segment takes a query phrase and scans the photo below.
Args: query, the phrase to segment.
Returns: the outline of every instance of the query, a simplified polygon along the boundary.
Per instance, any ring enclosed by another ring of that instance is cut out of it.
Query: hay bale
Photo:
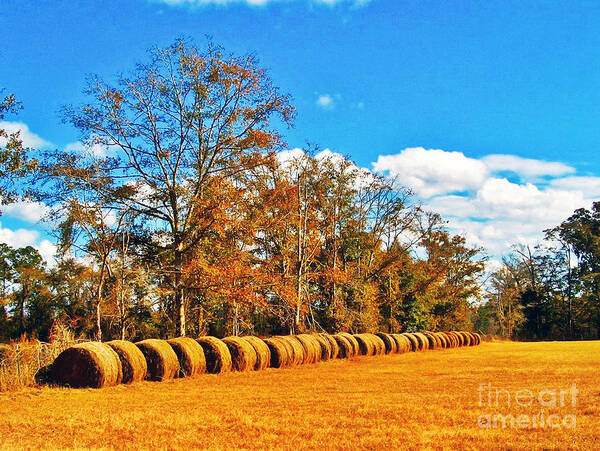
[[[304,354],[304,359],[303,363],[307,364],[311,364],[320,361],[321,353],[321,348],[318,342],[311,336],[307,334],[292,335],[302,345]]]
[[[253,347],[256,354],[256,363],[254,367],[255,370],[262,370],[267,368],[270,366],[271,356],[270,349],[268,345],[261,339],[257,337],[253,336],[244,336],[243,339],[245,340]]]
[[[451,343],[451,348],[455,348],[459,346],[460,344],[460,342],[458,338],[454,332],[446,332],[446,336],[450,339]]]
[[[52,384],[52,365],[47,365],[38,369],[34,376],[35,383],[39,386],[45,385]]]
[[[445,349],[450,347],[450,343],[446,335],[440,332],[434,332],[435,336],[437,337],[441,344],[441,346],[444,350]]]
[[[209,336],[204,336],[195,339],[202,348],[204,352],[206,364],[206,370],[208,373],[215,374],[232,371],[232,357],[228,347],[224,342],[215,337]]]
[[[294,365],[295,359],[295,355],[294,348],[287,339],[285,339],[280,336],[274,336],[276,337],[271,337],[281,342],[285,348],[287,353],[288,359],[288,366]]]
[[[421,351],[428,350],[429,348],[429,341],[426,336],[423,333],[417,332],[412,335],[415,335],[419,341],[420,346],[419,350]]]
[[[385,344],[383,340],[378,336],[375,334],[370,334],[372,338],[375,348],[375,355],[385,355],[386,351]]]
[[[464,332],[468,335],[469,339],[469,346],[475,346],[476,344],[476,337],[473,332]]]
[[[338,334],[344,337],[349,341],[353,348],[353,356],[360,355],[360,349],[359,344],[355,337],[352,334],[344,332],[342,332]]]
[[[347,338],[339,334],[337,334],[332,336],[338,346],[338,358],[349,358],[354,356],[354,348]]]
[[[452,331],[447,333],[454,339],[455,343],[455,347],[459,347],[462,346],[462,338],[455,332],[457,331]]]
[[[321,352],[320,361],[326,361],[332,359],[333,351],[332,346],[329,340],[322,336],[318,334],[314,334],[313,337],[318,343],[320,347]]]
[[[221,340],[228,348],[231,355],[232,363],[232,367],[234,371],[239,371],[241,372],[254,370],[257,360],[257,356],[252,345],[243,338],[234,336],[226,337]]]
[[[463,342],[463,346],[471,346],[471,338],[469,334],[463,331],[458,331],[457,333],[461,338]]]
[[[376,333],[376,334],[383,342],[385,346],[385,354],[397,353],[398,351],[398,344],[394,338],[390,334],[384,333]]]
[[[53,382],[61,386],[76,388],[90,387],[95,388],[119,385],[122,380],[122,371],[121,362],[117,353],[108,345],[98,342],[88,342],[74,345],[60,353],[51,366],[50,377]]]
[[[264,343],[268,346],[270,354],[270,361],[269,366],[273,368],[283,368],[288,367],[291,363],[291,357],[289,354],[288,349],[283,341],[274,337],[272,338],[267,338],[263,339]]]
[[[401,335],[408,339],[410,343],[412,352],[415,352],[419,350],[419,340],[411,333],[402,333]]]
[[[410,352],[411,350],[411,344],[407,337],[403,336],[404,335],[393,333],[395,334],[390,334],[396,342],[397,346],[397,352],[399,353],[403,353]]]
[[[439,349],[438,341],[434,334],[433,334],[429,332],[425,332],[421,334],[423,335],[427,338],[428,342],[428,348],[431,350]]]
[[[176,354],[167,341],[156,339],[148,339],[135,343],[144,356],[147,364],[147,369],[146,380],[156,381],[160,381],[174,378],[179,376],[179,361]]]
[[[318,335],[320,336],[326,340],[327,340],[331,347],[331,350],[330,359],[334,359],[338,358],[339,350],[339,346],[336,340],[330,335],[326,333],[322,333]]]
[[[179,363],[179,368],[178,377],[193,377],[206,372],[206,362],[204,352],[202,348],[194,339],[187,337],[179,337],[167,341],[177,356]]]
[[[479,333],[475,332],[473,332],[473,334],[475,338],[475,345],[480,345],[482,341],[482,337]]]
[[[448,333],[444,332],[440,332],[440,334],[445,340],[447,344],[446,348],[451,348],[455,347],[455,343],[454,338],[449,335]]]
[[[288,335],[286,336],[279,336],[277,337],[283,340],[290,345],[291,349],[291,354],[292,360],[291,365],[300,365],[304,363],[305,359],[304,348],[300,341],[295,338],[295,336]]]
[[[371,334],[354,334],[354,338],[355,338],[359,345],[359,355],[371,356],[375,355],[376,350],[375,349],[375,344],[372,338]]]
[[[143,381],[146,377],[148,369],[146,360],[143,353],[140,350],[134,343],[122,340],[116,340],[105,343],[116,352],[121,362],[123,376],[122,381],[123,384]]]

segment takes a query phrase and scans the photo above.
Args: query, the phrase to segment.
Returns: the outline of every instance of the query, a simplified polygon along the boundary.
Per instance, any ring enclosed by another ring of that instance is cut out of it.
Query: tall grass
[[[0,392],[20,390],[25,387],[36,386],[35,375],[39,369],[52,363],[61,352],[76,342],[72,333],[65,327],[60,325],[53,328],[51,336],[50,343],[41,342],[37,340],[22,339],[0,347]]]

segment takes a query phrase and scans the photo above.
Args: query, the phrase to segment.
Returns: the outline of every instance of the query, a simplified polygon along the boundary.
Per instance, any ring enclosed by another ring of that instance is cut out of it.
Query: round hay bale
[[[193,377],[206,372],[206,362],[204,352],[202,348],[194,339],[187,337],[178,337],[167,341],[177,356],[179,363],[179,370],[178,377]]]
[[[288,359],[288,366],[294,365],[295,359],[295,353],[294,348],[290,342],[286,339],[285,339],[281,336],[274,336],[276,337],[271,337],[281,342],[285,348],[287,353]]]
[[[425,332],[421,334],[423,335],[427,338],[428,342],[428,349],[433,350],[437,349],[439,348],[437,338],[436,340],[436,336],[429,332]]]
[[[459,332],[455,331],[451,331],[453,332],[449,332],[457,339],[458,343],[458,346],[461,347],[464,345],[464,341],[462,336]]]
[[[121,362],[123,376],[122,381],[123,384],[143,381],[146,377],[148,369],[146,360],[143,353],[140,350],[134,343],[122,340],[116,340],[105,343],[116,352]]]
[[[242,372],[247,371],[254,370],[257,360],[257,356],[251,344],[247,341],[240,337],[232,336],[221,339],[224,344],[225,343],[228,348],[231,355],[233,370]]]
[[[454,340],[450,335],[445,332],[440,332],[440,334],[445,340],[447,344],[446,348],[453,348],[454,346]]]
[[[386,351],[385,343],[384,342],[380,337],[375,334],[367,334],[370,335],[375,347],[375,355],[385,355]]]
[[[304,363],[305,357],[304,348],[300,341],[293,336],[289,335],[285,336],[277,336],[286,342],[291,346],[292,350],[291,354],[292,360],[292,365],[300,365]]]
[[[45,385],[52,384],[52,374],[51,376],[52,369],[52,365],[47,365],[38,369],[34,376],[35,383],[39,386]]]
[[[353,348],[353,355],[355,356],[360,355],[360,347],[358,342],[354,336],[352,334],[344,332],[342,332],[338,334],[344,337],[349,341]]]
[[[310,335],[304,334],[297,335],[293,335],[294,338],[303,346],[304,357],[303,364],[310,364],[318,362],[320,359],[321,353],[321,349],[319,344]]]
[[[117,353],[108,345],[98,342],[88,342],[74,345],[60,353],[51,365],[50,376],[53,382],[61,386],[76,388],[90,387],[95,388],[118,385],[122,379],[122,371],[121,362]]]
[[[376,334],[383,342],[385,346],[385,352],[386,354],[397,353],[398,351],[398,344],[394,338],[390,334],[384,333],[376,333]]]
[[[471,346],[471,339],[470,335],[466,332],[462,331],[458,331],[457,333],[461,338],[463,342],[463,346]]]
[[[318,335],[320,336],[326,340],[327,340],[331,347],[331,351],[330,358],[335,360],[338,356],[339,352],[339,346],[336,340],[330,335],[326,333],[322,333]]]
[[[243,339],[245,340],[253,347],[256,354],[256,363],[254,369],[257,370],[262,370],[267,368],[270,366],[271,356],[270,349],[268,345],[261,339],[257,337],[253,336],[244,336]]]
[[[436,335],[440,340],[444,349],[452,347],[452,342],[450,341],[450,337],[443,332],[436,332]]]
[[[475,337],[475,345],[480,345],[482,341],[482,337],[479,333],[475,332],[473,334]]]
[[[404,335],[393,333],[395,334],[390,334],[396,342],[397,346],[397,352],[399,353],[403,353],[410,352],[411,350],[411,344],[407,337],[403,336]]]
[[[459,340],[455,333],[451,332],[446,332],[446,336],[450,339],[451,343],[451,348],[455,348],[459,346]]]
[[[423,333],[417,332],[412,335],[415,335],[419,341],[420,346],[419,350],[421,351],[428,350],[429,348],[429,341],[426,336]]]
[[[312,335],[319,344],[321,352],[320,361],[326,361],[332,358],[333,351],[332,346],[328,339],[324,337],[317,334]]]
[[[419,342],[417,338],[411,333],[402,333],[401,335],[405,337],[405,338],[409,340],[411,346],[410,351],[415,352],[419,350]]]
[[[288,352],[288,349],[285,344],[283,340],[278,339],[274,337],[275,338],[266,338],[262,341],[268,346],[270,354],[270,367],[275,368],[285,368],[291,364],[291,357]]]
[[[338,358],[349,358],[354,356],[354,347],[347,338],[341,335],[337,334],[332,336],[338,346]]]
[[[359,355],[371,356],[375,355],[375,344],[370,334],[354,334],[354,338],[355,338],[359,345]]]
[[[470,346],[475,346],[476,344],[476,337],[474,333],[472,332],[466,332],[469,337]]]
[[[452,342],[450,338],[446,333],[442,332],[438,332],[436,333],[442,342],[445,349],[453,347],[452,346]]]
[[[147,365],[147,370],[146,380],[156,381],[160,381],[168,379],[173,379],[179,375],[179,361],[176,354],[167,341],[156,339],[149,339],[134,343],[144,355]]]
[[[454,338],[455,343],[455,347],[459,347],[462,346],[462,340],[460,336],[454,331],[450,331],[452,332],[448,332],[448,336],[449,335]]]
[[[204,336],[195,339],[202,348],[204,352],[206,364],[206,372],[213,374],[217,374],[232,371],[232,357],[228,347],[224,342],[215,337],[209,336]]]
[[[440,332],[434,332],[435,336],[437,337],[441,344],[441,346],[444,350],[445,349],[450,347],[450,343],[446,335]]]

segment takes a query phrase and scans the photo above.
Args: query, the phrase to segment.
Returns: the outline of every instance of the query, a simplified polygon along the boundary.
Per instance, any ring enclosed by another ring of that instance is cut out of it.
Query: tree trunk
[[[183,337],[186,336],[186,316],[185,305],[184,288],[180,286],[176,288],[175,297],[175,302],[176,308],[178,312],[177,321],[177,327],[179,336]]]

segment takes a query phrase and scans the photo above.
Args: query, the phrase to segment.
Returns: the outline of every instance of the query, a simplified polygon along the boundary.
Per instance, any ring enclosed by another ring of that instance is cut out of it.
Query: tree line
[[[0,162],[4,202],[22,198],[45,203],[50,212],[45,219],[59,246],[55,264],[48,265],[34,248],[14,249],[4,244],[0,249],[2,300],[0,307],[0,340],[28,334],[46,340],[56,322],[68,325],[79,335],[100,339],[156,337],[184,335],[276,334],[307,330],[392,331],[432,329],[470,329],[473,313],[472,302],[481,295],[477,280],[484,268],[480,249],[470,247],[463,237],[449,234],[442,218],[416,204],[410,192],[393,181],[357,167],[346,157],[311,146],[288,151],[279,130],[292,125],[295,114],[289,95],[281,93],[253,56],[237,57],[210,43],[202,50],[180,39],[169,47],[151,49],[148,60],[111,84],[91,75],[86,87],[86,104],[62,108],[63,120],[81,131],[82,147],[44,152],[23,148],[18,133],[5,137]],[[1,113],[15,112],[16,100],[7,95]]]
[[[545,241],[537,246],[516,246],[514,252],[503,260],[501,267],[492,273],[486,303],[478,308],[478,327],[495,334],[510,338],[538,340],[555,339],[600,339],[600,202],[594,202],[591,209],[580,208],[558,226],[545,231]]]

